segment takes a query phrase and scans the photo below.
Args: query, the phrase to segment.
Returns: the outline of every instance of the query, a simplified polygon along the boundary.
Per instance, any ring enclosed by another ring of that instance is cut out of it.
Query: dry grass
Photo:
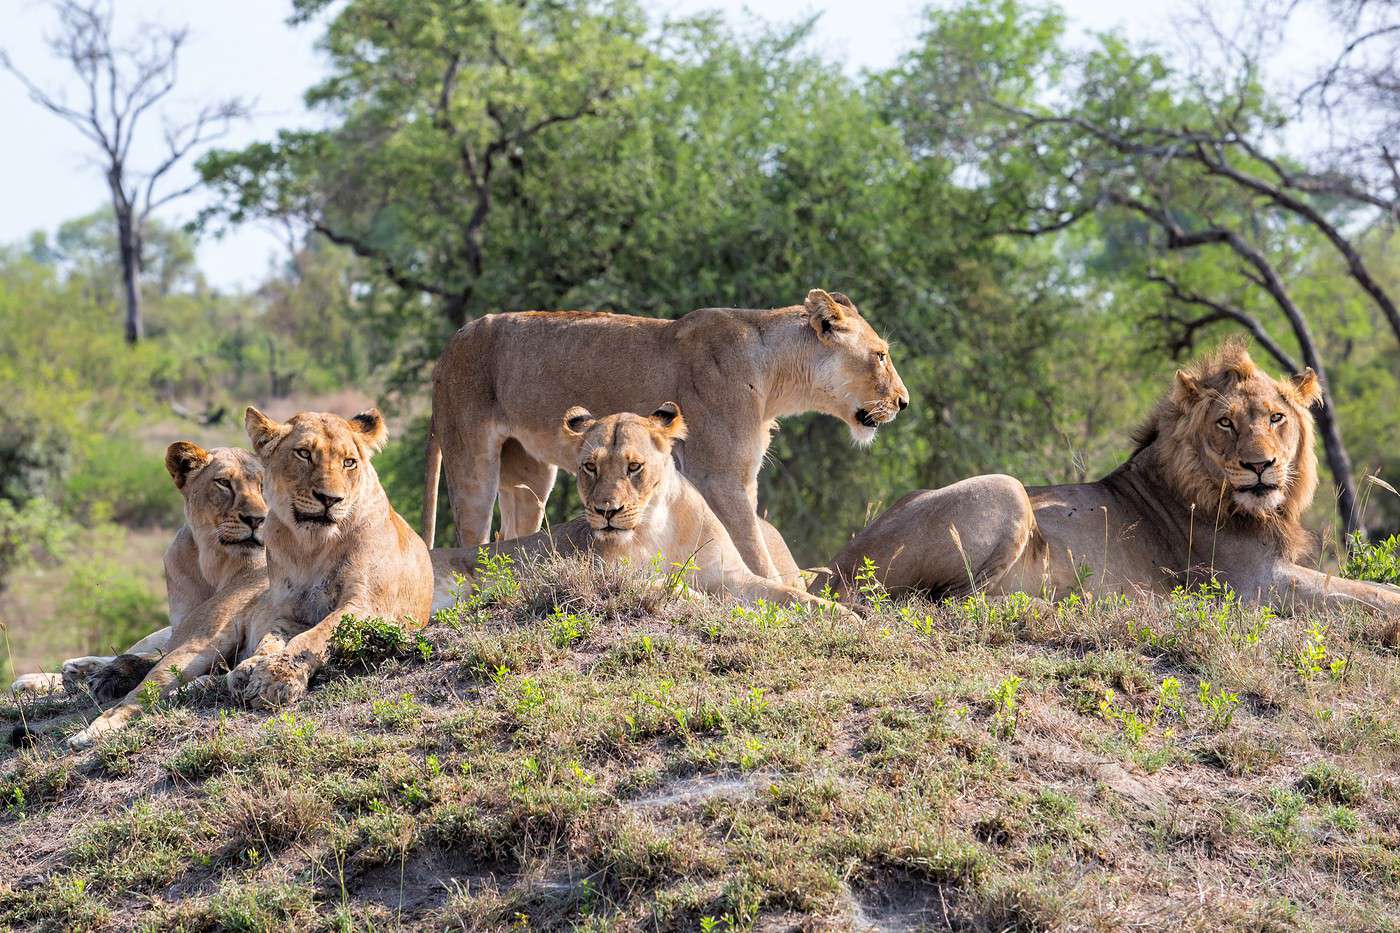
[[[64,757],[50,741],[0,762],[0,925],[57,929],[898,929],[1374,929],[1400,926],[1400,677],[1379,623],[1362,615],[1279,620],[1207,597],[1141,605],[1012,601],[891,604],[855,625],[782,611],[757,612],[671,597],[640,574],[557,560],[523,570],[493,605],[466,608],[427,630],[432,652],[412,645],[371,669],[349,658],[295,708],[276,714],[221,710],[219,696],[161,708],[90,754]],[[75,712],[69,701],[47,700],[24,712],[39,720]]]

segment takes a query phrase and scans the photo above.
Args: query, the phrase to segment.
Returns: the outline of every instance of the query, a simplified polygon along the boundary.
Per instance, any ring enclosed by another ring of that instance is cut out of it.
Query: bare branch
[[[1292,356],[1269,334],[1258,319],[1234,305],[1213,299],[1185,288],[1177,280],[1156,271],[1147,273],[1148,280],[1163,286],[1173,298],[1180,302],[1210,309],[1212,313],[1195,319],[1185,319],[1173,316],[1163,315],[1164,319],[1183,328],[1183,334],[1172,346],[1173,353],[1193,349],[1195,331],[1214,323],[1227,320],[1232,321],[1247,330],[1264,349],[1288,372],[1298,372],[1302,368]]]

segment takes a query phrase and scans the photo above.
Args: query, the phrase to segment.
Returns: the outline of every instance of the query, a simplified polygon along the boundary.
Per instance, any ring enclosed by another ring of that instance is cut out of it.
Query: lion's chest
[[[301,576],[284,575],[276,590],[277,600],[285,616],[289,617],[302,626],[314,625],[326,617],[338,603],[341,587],[333,574],[317,574]]]

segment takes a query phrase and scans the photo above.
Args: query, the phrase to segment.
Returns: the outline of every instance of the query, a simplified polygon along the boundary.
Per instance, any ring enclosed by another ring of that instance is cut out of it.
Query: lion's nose
[[[255,531],[265,522],[265,516],[258,516],[247,514],[241,514],[240,518],[251,530]]]
[[[1253,462],[1240,460],[1241,465],[1261,476],[1270,467],[1274,464],[1275,460],[1271,459],[1266,461],[1257,461]]]
[[[331,495],[317,491],[313,493],[316,499],[321,502],[323,506],[327,511],[343,500],[344,497]]]
[[[609,504],[602,507],[595,507],[595,512],[610,521],[616,515],[621,511],[621,507],[611,507]]]
[[[909,407],[910,401],[907,396],[901,396],[898,400],[898,410],[903,411]]]

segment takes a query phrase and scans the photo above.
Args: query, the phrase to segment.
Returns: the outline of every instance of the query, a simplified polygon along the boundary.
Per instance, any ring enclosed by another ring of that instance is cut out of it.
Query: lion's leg
[[[1275,566],[1267,593],[1248,592],[1248,583],[1231,581],[1231,585],[1246,597],[1265,600],[1274,608],[1283,612],[1292,612],[1298,609],[1340,608],[1361,606],[1400,620],[1400,588],[1369,582],[1346,579],[1289,563],[1281,563]]]
[[[218,628],[211,634],[174,647],[117,705],[106,711],[80,732],[69,738],[68,745],[75,750],[90,747],[99,736],[119,730],[142,712],[149,697],[165,699],[181,687],[231,661],[238,647],[239,635],[237,624],[229,623]]]
[[[759,521],[764,540],[780,581],[788,586],[801,587],[801,571],[780,532],[767,520],[760,517]]]
[[[172,640],[172,627],[168,626],[141,639],[117,657],[87,657],[70,659],[63,664],[62,673],[65,686],[70,693],[90,694],[101,703],[127,693],[139,682],[167,649]]]
[[[856,578],[868,557],[876,566],[876,578],[889,591],[919,590],[941,595],[953,595],[983,588],[997,589],[1000,582],[1016,586],[1020,580],[1001,580],[1023,556],[1035,533],[1034,513],[1026,489],[1017,479],[1002,475],[977,476],[936,490],[917,491],[903,497],[855,536],[828,565],[830,573],[820,574],[808,589],[818,593],[827,582],[846,600],[856,588]]]
[[[467,432],[456,432],[455,442],[448,446],[452,433],[445,433],[443,457],[449,495],[459,547],[468,547],[489,542],[493,511],[499,487],[501,458],[500,440]]]
[[[499,496],[501,516],[501,537],[507,540],[524,537],[540,530],[547,500],[557,477],[557,467],[533,458],[516,439],[506,440],[500,452],[500,481]]]
[[[56,673],[37,672],[18,676],[12,683],[9,690],[14,693],[37,693],[44,694],[56,692],[64,689],[63,675]]]
[[[258,653],[243,662],[230,674],[229,685],[248,705],[272,708],[284,706],[299,699],[305,692],[310,680],[329,658],[331,637],[344,615],[375,615],[372,609],[348,603],[337,607],[318,623],[290,638],[280,650],[265,652],[260,644]],[[245,672],[235,687],[233,673]]]
[[[778,579],[781,574],[770,554],[756,508],[756,499],[739,483],[727,476],[717,478],[711,475],[702,475],[691,480],[701,493],[718,519],[729,533],[735,547],[749,569],[759,576],[769,579]]]

